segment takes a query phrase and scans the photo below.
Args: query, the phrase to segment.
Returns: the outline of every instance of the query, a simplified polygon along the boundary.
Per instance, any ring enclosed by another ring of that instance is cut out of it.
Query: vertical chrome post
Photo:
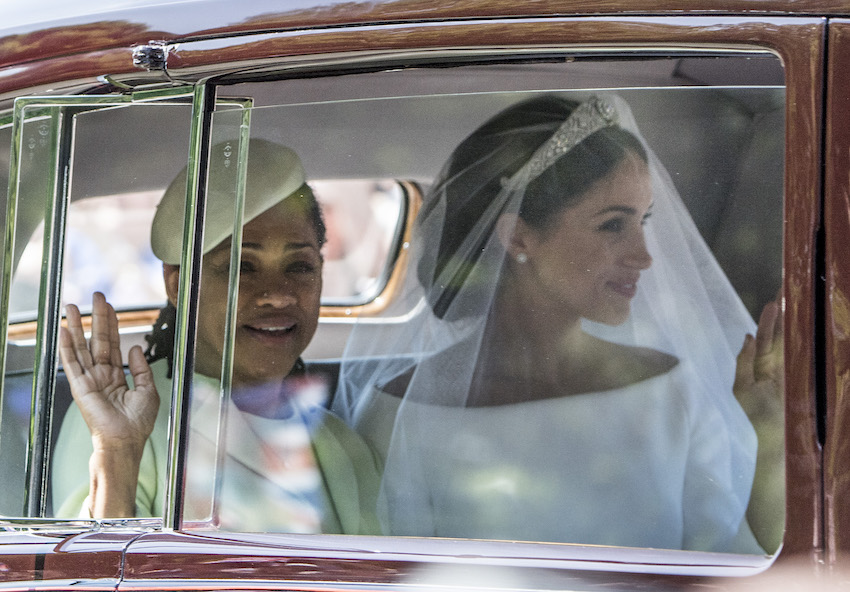
[[[247,179],[247,166],[249,154],[250,128],[253,100],[249,99],[238,100],[228,99],[225,104],[238,106],[239,128],[235,185],[233,233],[232,234],[228,291],[228,304],[226,313],[221,376],[221,381],[216,448],[216,459],[212,506],[213,516],[217,516],[221,490],[223,467],[226,451],[222,444],[225,440],[227,425],[227,412],[231,394],[235,337],[235,331],[239,286],[244,204]],[[216,117],[220,118],[229,115],[229,111],[220,111]]]
[[[205,213],[210,142],[210,124],[215,101],[215,88],[205,80],[196,85],[194,93],[190,144],[187,169],[186,204],[184,215],[183,250],[180,269],[175,336],[173,368],[171,420],[169,435],[169,451],[166,486],[163,512],[165,529],[179,529],[182,522],[183,508],[183,478],[189,426],[188,422],[189,408],[185,403],[192,390],[195,356],[194,346],[196,333],[198,294],[200,283],[200,262],[203,250],[203,230]]]
[[[73,112],[64,107],[53,107],[51,115],[51,162],[54,171],[50,188],[46,196],[44,223],[43,260],[39,292],[38,316],[40,321],[37,328],[31,409],[30,441],[31,461],[28,465],[28,488],[26,496],[28,516],[33,517],[43,516],[46,509],[47,492],[45,487],[49,460],[52,415],[59,325],[61,318],[61,284],[64,249],[65,224],[70,190],[71,159],[73,140]]]

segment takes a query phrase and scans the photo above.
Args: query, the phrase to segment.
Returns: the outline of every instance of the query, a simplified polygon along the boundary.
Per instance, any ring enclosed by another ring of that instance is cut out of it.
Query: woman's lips
[[[289,320],[262,320],[242,325],[243,329],[254,338],[269,343],[278,343],[288,341],[296,332],[298,325],[295,321]]]
[[[637,291],[637,280],[630,281],[609,281],[607,284],[610,289],[623,296],[630,299],[636,295]]]

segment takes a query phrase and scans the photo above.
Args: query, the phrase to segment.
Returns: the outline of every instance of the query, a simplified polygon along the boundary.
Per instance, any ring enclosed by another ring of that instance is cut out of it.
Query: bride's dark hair
[[[460,254],[461,246],[476,232],[482,247],[493,231],[492,224],[486,228],[480,228],[481,219],[505,184],[559,128],[580,103],[552,95],[547,95],[520,102],[500,112],[473,132],[454,150],[437,181],[426,197],[420,217],[424,219],[436,205],[444,201],[438,198],[445,193],[444,221],[436,261],[429,258],[421,259],[417,273],[435,313],[442,318],[453,299],[467,281],[478,260],[481,249],[467,243]],[[525,187],[518,214],[523,221],[534,228],[545,229],[559,211],[573,204],[597,181],[605,177],[631,153],[646,161],[647,154],[639,139],[629,132],[612,124],[592,133],[556,161]],[[457,263],[459,258],[463,261],[454,277],[436,282],[450,261]]]

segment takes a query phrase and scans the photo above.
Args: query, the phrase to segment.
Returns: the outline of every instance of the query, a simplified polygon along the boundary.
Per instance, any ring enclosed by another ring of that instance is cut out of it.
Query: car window
[[[0,412],[0,432],[2,436],[0,460],[3,472],[8,475],[20,475],[25,474],[25,467],[23,462],[26,439],[26,435],[24,427],[24,413],[19,410],[12,412],[7,410],[7,406],[5,398],[3,408]],[[11,118],[0,120],[0,176],[0,199],[3,203],[2,214],[4,222],[6,218],[6,198],[9,180],[9,148],[11,144],[12,133]],[[12,507],[16,513],[23,505],[23,481],[21,477],[3,480],[0,496],[3,500],[2,513],[8,513]]]
[[[49,416],[49,406],[43,400],[37,404],[33,385],[50,377],[50,362],[34,355],[34,343],[26,352],[8,344],[3,354],[5,367],[2,410],[3,464],[11,470],[3,505],[4,513],[21,516],[39,515],[43,505],[40,482],[37,476],[41,469],[40,460],[31,463],[29,450],[46,447],[49,440],[48,432],[43,430]],[[61,127],[61,116],[59,110],[51,107],[28,106],[21,109],[17,171],[12,166],[9,182],[10,190],[7,195],[17,192],[18,199],[13,210],[7,202],[6,216],[14,216],[13,224],[8,224],[4,244],[13,255],[12,259],[6,261],[6,278],[20,256],[15,238],[31,233],[57,200],[59,178],[55,169],[55,163],[60,151],[58,140]],[[55,261],[55,252],[48,246],[41,245],[42,275],[48,276]],[[52,282],[45,280],[45,301],[51,300],[46,291],[52,286]],[[56,217],[49,214],[48,219],[51,226],[55,225]],[[34,358],[40,360],[41,371],[35,369]],[[27,295],[38,302],[40,293]],[[8,279],[3,284],[4,291],[8,289]]]
[[[184,104],[151,104],[127,106],[128,100],[104,98],[91,100],[45,101],[43,105],[36,101],[22,108],[17,167],[15,213],[13,258],[8,262],[12,283],[6,286],[8,301],[5,318],[9,321],[4,359],[3,420],[4,460],[16,468],[3,502],[4,516],[52,516],[55,510],[49,484],[42,476],[51,474],[51,455],[71,400],[68,383],[58,362],[56,328],[65,303],[79,303],[86,309],[95,289],[111,293],[126,287],[149,305],[160,298],[154,288],[162,271],[151,268],[139,238],[156,195],[158,169],[169,170],[169,153],[155,150],[160,143],[172,144],[179,155],[187,149],[189,108]],[[151,320],[127,319],[127,346],[145,343],[138,328]],[[179,113],[169,128],[157,127],[157,114],[171,110]],[[148,160],[124,161],[120,148],[154,156]],[[139,125],[136,109],[150,113],[153,123]],[[109,130],[102,135],[92,133],[93,128]]]
[[[206,462],[189,462],[187,505],[200,498],[202,510],[187,512],[186,527],[228,531],[321,532],[589,544],[771,555],[781,540],[784,504],[781,387],[770,383],[769,413],[762,415],[763,387],[782,372],[774,299],[781,284],[784,89],[781,64],[769,54],[728,57],[559,61],[416,69],[235,85],[221,92],[254,97],[247,165],[250,186],[253,143],[262,142],[294,150],[311,175],[407,179],[421,188],[423,203],[408,243],[406,275],[386,308],[354,322],[341,362],[321,365],[310,357],[294,382],[274,391],[279,407],[264,412],[222,403],[216,392],[246,393],[283,377],[253,341],[219,327],[205,346],[222,353],[195,355],[223,361],[206,372],[196,365],[189,452],[204,450]],[[611,109],[630,138],[606,175],[591,177],[601,151],[589,150],[585,166],[539,190],[555,202],[571,192],[581,197],[566,205],[532,212],[518,195],[533,194],[554,162],[587,139],[586,122],[607,130]],[[771,375],[761,382],[735,364],[742,349],[749,353],[759,317],[772,335]],[[299,319],[259,319],[248,329],[279,348],[300,351],[285,334],[310,317],[307,309]],[[590,114],[561,129],[534,119],[539,113],[581,106]],[[503,139],[541,133],[551,156]],[[212,125],[221,142],[238,141],[226,114],[217,113]],[[478,141],[473,133],[490,120],[510,130]],[[255,510],[267,495],[282,504],[273,517]],[[217,302],[214,315],[234,313],[232,277],[230,303]],[[258,269],[241,263],[240,287]],[[244,455],[255,448],[264,452],[247,463]],[[222,253],[222,269],[230,270],[229,253]],[[515,119],[498,117],[519,108]]]
[[[16,477],[5,482],[2,511],[5,515],[54,515],[70,517],[72,492],[86,483],[85,455],[71,453],[72,462],[45,463],[58,467],[44,470],[53,477],[42,501],[28,501],[33,458],[27,451],[37,433],[47,453],[55,449],[67,410],[79,420],[63,369],[59,367],[51,400],[33,399],[33,389],[51,391],[56,356],[40,371],[47,382],[36,384],[37,361],[47,344],[40,344],[35,318],[47,319],[39,309],[42,301],[53,311],[54,297],[60,312],[67,303],[76,304],[85,316],[91,313],[92,293],[100,291],[119,312],[123,359],[132,346],[151,347],[146,338],[159,310],[167,300],[162,263],[151,250],[150,232],[156,209],[168,184],[183,166],[188,152],[190,104],[168,103],[88,110],[70,106],[68,114],[53,115],[39,106],[23,110],[30,114],[23,131],[14,255],[7,312],[9,327],[5,360],[5,388],[3,403],[4,460]],[[392,179],[333,179],[317,182],[317,196],[328,203],[328,278],[323,304],[339,309],[339,316],[351,315],[351,308],[376,300],[389,280],[389,262],[396,256],[407,200],[400,186]],[[62,222],[45,224],[45,210],[51,207],[49,180],[56,177],[53,160],[59,139],[68,143],[69,159],[67,194],[58,193],[58,201],[68,200]],[[46,272],[47,252],[62,262],[61,271]],[[12,126],[1,129],[7,149],[12,143]],[[57,122],[62,117],[73,121],[73,133]],[[32,431],[31,426],[40,413],[46,423]],[[176,229],[172,238],[180,242],[182,223]],[[341,194],[348,198],[330,212]],[[4,162],[9,163],[9,151],[3,151]],[[59,499],[53,504],[53,487]],[[182,221],[182,211],[174,217]]]
[[[773,349],[767,378],[740,366],[739,351],[751,352],[759,318],[775,334],[775,298],[782,281],[782,209],[785,96],[781,63],[770,54],[625,59],[561,56],[555,59],[412,68],[220,85],[219,97],[252,98],[254,106],[220,104],[211,117],[207,222],[197,286],[197,325],[188,343],[174,342],[178,310],[154,320],[151,312],[179,287],[167,269],[182,257],[184,214],[179,203],[159,224],[160,247],[146,244],[164,194],[184,195],[192,109],[187,104],[143,105],[75,112],[72,136],[51,111],[27,119],[15,234],[15,283],[10,287],[9,321],[22,321],[36,309],[41,333],[11,324],[5,354],[2,460],[21,477],[4,491],[4,515],[77,517],[86,510],[89,433],[75,408],[45,327],[56,326],[59,302],[86,304],[92,290],[103,290],[120,310],[121,347],[147,346],[161,404],[140,473],[138,516],[160,516],[167,505],[166,463],[179,453],[182,528],[209,531],[390,536],[373,544],[395,546],[398,535],[424,539],[451,539],[472,554],[481,540],[530,543],[539,557],[569,558],[570,544],[772,555],[781,541],[784,516],[782,390],[769,380],[782,370],[781,349]],[[596,173],[606,150],[588,149],[586,164],[553,179],[548,171],[597,132],[621,129],[606,173]],[[172,382],[189,370],[186,441],[168,445]],[[66,220],[49,208],[57,149],[70,161]],[[43,433],[44,467],[32,465],[33,431]],[[489,120],[508,127],[483,141],[475,135]],[[46,408],[32,393],[53,396]],[[532,209],[525,195],[543,195]]]

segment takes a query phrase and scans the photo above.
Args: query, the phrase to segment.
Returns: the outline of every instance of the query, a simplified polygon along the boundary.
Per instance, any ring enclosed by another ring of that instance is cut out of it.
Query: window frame
[[[284,535],[287,541],[297,541],[300,549],[323,550],[341,545],[351,549],[381,549],[382,556],[393,557],[415,554],[438,558],[459,552],[499,559],[504,565],[527,566],[543,561],[549,566],[563,569],[592,564],[604,564],[606,569],[614,569],[615,564],[625,561],[633,569],[639,565],[653,573],[678,573],[687,566],[695,566],[726,575],[751,575],[766,569],[779,553],[768,559],[723,553],[723,559],[718,559],[716,554],[687,551],[633,549],[614,547],[601,551],[579,544],[569,545],[570,552],[559,555],[554,544],[539,542],[510,542],[510,553],[504,554],[504,543],[495,541],[413,539],[409,540],[396,537],[383,537],[332,535],[291,535]],[[210,541],[226,542],[262,540],[270,543],[276,535],[248,535],[237,532],[197,534]],[[286,69],[286,77],[298,78],[302,75],[316,75],[317,70],[331,77],[347,73],[347,67],[357,69],[357,64],[347,63],[341,71],[323,69],[336,64],[332,59],[326,64],[312,63],[310,67],[296,72]],[[762,48],[757,50],[725,49],[715,52],[722,55],[774,52]],[[677,54],[715,55],[714,51],[702,47],[676,50]],[[594,56],[621,57],[625,51],[621,48],[593,51]],[[232,83],[230,77],[210,79],[209,83],[215,87]],[[173,531],[181,531],[180,520],[165,522]],[[540,53],[550,55],[554,52],[553,47],[540,48]],[[233,75],[236,80],[244,81],[244,72]],[[423,60],[432,60],[435,56],[423,53]],[[381,69],[391,69],[394,64],[384,64]],[[470,52],[469,56],[482,57],[478,52]],[[451,52],[455,59],[464,52]],[[639,52],[630,47],[631,57]],[[523,53],[523,60],[534,52]],[[569,54],[570,49],[563,49],[561,54]],[[184,394],[188,392],[190,385],[186,384]]]

